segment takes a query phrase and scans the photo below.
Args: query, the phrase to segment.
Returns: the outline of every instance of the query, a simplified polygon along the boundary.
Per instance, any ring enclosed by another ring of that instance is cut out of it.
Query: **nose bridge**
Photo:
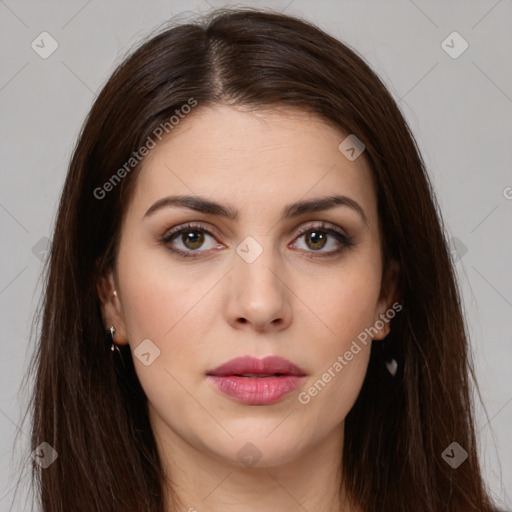
[[[274,250],[272,237],[269,235],[256,237],[248,236],[237,246],[232,277],[233,283],[232,306],[231,315],[259,326],[267,325],[279,319],[282,321],[289,316],[289,307],[286,287],[284,283],[284,276],[280,275],[282,268],[278,252]]]
[[[258,236],[258,239],[252,236],[248,236],[236,247],[235,271],[237,278],[247,282],[251,289],[270,288],[279,291],[282,285],[278,278],[276,269],[280,268],[279,260],[279,256],[274,249],[273,244],[272,237],[268,235],[266,236]],[[271,290],[266,290],[267,294]]]

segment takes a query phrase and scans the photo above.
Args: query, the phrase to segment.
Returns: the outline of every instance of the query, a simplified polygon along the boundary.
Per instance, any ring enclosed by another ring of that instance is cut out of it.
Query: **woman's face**
[[[198,108],[187,117],[147,156],[123,221],[116,272],[101,281],[100,290],[107,327],[115,325],[117,343],[129,343],[138,377],[149,401],[150,420],[156,436],[165,446],[185,446],[236,464],[271,466],[291,461],[324,443],[342,443],[344,419],[358,396],[367,368],[371,344],[366,329],[379,325],[372,338],[382,339],[389,331],[389,322],[378,322],[394,302],[394,287],[381,290],[382,268],[376,193],[364,152],[353,161],[352,151],[344,154],[338,147],[347,135],[316,117],[292,110],[245,112],[218,106]],[[197,209],[167,202],[166,197],[189,196],[191,207],[213,202],[219,206]],[[249,356],[257,360],[247,361],[214,371],[231,359]],[[335,196],[347,198],[320,208],[313,205]],[[277,360],[257,361],[272,355],[284,358],[296,366]],[[182,233],[170,233],[191,224]]]

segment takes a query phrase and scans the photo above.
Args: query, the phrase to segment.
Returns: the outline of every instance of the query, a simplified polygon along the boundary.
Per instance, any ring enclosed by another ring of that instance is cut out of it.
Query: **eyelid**
[[[350,237],[348,233],[344,230],[336,225],[332,223],[324,221],[310,221],[312,222],[300,228],[299,232],[297,234],[296,238],[299,236],[312,229],[320,229],[331,230],[335,231],[339,234],[348,238]]]
[[[160,238],[163,240],[167,240],[177,233],[187,229],[194,230],[200,230],[213,237],[220,237],[216,232],[216,230],[207,226],[201,222],[193,222],[187,222],[168,229],[164,233],[164,235]]]
[[[219,237],[214,228],[208,227],[200,221],[191,221],[166,229],[164,235],[160,238],[166,239],[176,233],[186,229],[199,229],[213,236]],[[308,230],[316,228],[331,229],[348,238],[351,236],[345,230],[330,222],[324,221],[310,221],[309,223],[301,227],[297,233],[295,238],[303,234]]]

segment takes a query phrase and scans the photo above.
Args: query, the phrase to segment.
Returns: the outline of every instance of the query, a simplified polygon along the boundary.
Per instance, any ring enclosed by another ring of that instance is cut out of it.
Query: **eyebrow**
[[[165,197],[158,200],[145,212],[144,218],[149,217],[157,211],[165,207],[182,207],[203,213],[223,217],[232,220],[237,220],[239,212],[231,206],[222,204],[199,196],[183,195]],[[368,227],[368,220],[362,207],[354,200],[346,196],[340,195],[332,195],[332,196],[317,198],[309,200],[298,201],[284,207],[281,213],[281,220],[285,220],[297,217],[304,214],[328,210],[338,206],[344,206],[350,208],[358,213],[364,222]]]

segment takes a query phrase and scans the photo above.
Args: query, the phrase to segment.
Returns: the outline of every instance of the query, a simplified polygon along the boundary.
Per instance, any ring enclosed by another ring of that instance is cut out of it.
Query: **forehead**
[[[348,135],[332,124],[315,115],[300,110],[285,108],[250,111],[215,105],[199,107],[183,118],[163,140],[145,158],[137,183],[133,199],[135,209],[141,209],[168,194],[194,194],[204,196],[236,206],[242,217],[270,211],[281,212],[283,204],[308,198],[336,194],[348,195],[363,206],[371,225],[376,221],[376,198],[372,174],[363,154],[352,162],[340,151],[339,145]]]

